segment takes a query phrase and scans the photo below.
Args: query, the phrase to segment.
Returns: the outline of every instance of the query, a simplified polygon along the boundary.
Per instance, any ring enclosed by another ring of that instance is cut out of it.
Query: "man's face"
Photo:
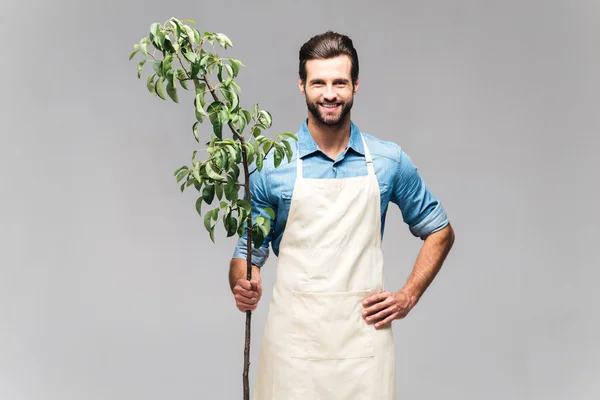
[[[351,77],[351,59],[347,56],[343,55],[329,59],[315,59],[306,61],[306,82],[299,81],[299,86],[301,93],[305,96],[308,109],[313,116],[320,122],[326,125],[334,126],[344,122],[345,118],[351,110],[353,103],[353,98],[358,88],[359,84],[358,79],[353,88]]]

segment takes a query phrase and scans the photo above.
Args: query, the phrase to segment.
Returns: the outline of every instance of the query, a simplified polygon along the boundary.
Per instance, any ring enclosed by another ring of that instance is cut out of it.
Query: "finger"
[[[241,289],[234,291],[234,296],[240,296],[245,298],[248,299],[258,298],[258,293],[254,291],[249,291]]]
[[[233,297],[235,297],[236,302],[246,305],[253,305],[257,303],[258,301],[259,300],[255,297],[246,297],[240,294],[237,294]]]
[[[370,316],[367,316],[366,321],[369,323],[375,323],[379,322],[383,320],[389,316],[398,312],[398,308],[394,305],[386,308],[375,314]]]
[[[245,279],[239,279],[237,282],[236,286],[237,286],[245,290],[252,290],[252,282]]]
[[[384,300],[389,297],[390,297],[391,293],[389,292],[381,292],[373,295],[363,300],[363,305],[365,306],[369,306],[380,302]]]
[[[258,284],[257,289],[258,298],[260,299],[262,295],[262,285],[260,284]]]
[[[365,308],[363,312],[363,316],[366,316],[371,315],[380,311],[388,307],[394,303],[394,299],[392,297],[388,297],[375,304]]]
[[[378,329],[380,329],[389,326],[393,320],[394,320],[397,313],[392,313],[392,314],[383,320],[375,324],[375,328]]]
[[[250,284],[253,290],[257,290],[256,289],[260,284],[261,283],[257,280],[254,279],[250,281]]]

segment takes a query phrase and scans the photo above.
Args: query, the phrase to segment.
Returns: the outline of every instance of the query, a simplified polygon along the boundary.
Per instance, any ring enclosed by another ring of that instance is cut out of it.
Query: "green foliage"
[[[275,140],[262,134],[272,126],[272,116],[268,111],[260,109],[259,104],[253,104],[251,109],[243,109],[240,99],[241,88],[235,81],[244,65],[240,60],[229,57],[221,57],[216,51],[216,44],[224,50],[234,46],[231,41],[224,33],[205,32],[201,34],[199,30],[185,23],[195,24],[194,20],[171,18],[163,24],[155,22],[150,25],[148,35],[142,38],[129,56],[130,61],[136,56],[142,57],[137,66],[137,75],[140,80],[145,66],[151,64],[150,74],[146,77],[146,86],[151,95],[166,101],[180,102],[179,89],[190,90],[190,81],[195,86],[189,103],[195,115],[192,125],[193,136],[197,143],[205,144],[203,149],[194,150],[190,166],[184,164],[173,173],[182,193],[188,186],[192,186],[199,192],[195,205],[198,214],[204,218],[204,225],[214,243],[216,226],[221,222],[227,236],[242,235],[248,230],[252,233],[252,243],[256,248],[262,245],[271,228],[271,222],[276,216],[272,209],[267,210],[268,217],[252,215],[248,182],[250,174],[262,170],[266,155],[271,152],[275,167],[279,167],[284,160],[291,161],[293,152],[289,140],[297,137],[289,132],[275,135]],[[200,125],[208,119],[213,129],[202,131]],[[207,154],[204,160],[196,160],[199,150]]]

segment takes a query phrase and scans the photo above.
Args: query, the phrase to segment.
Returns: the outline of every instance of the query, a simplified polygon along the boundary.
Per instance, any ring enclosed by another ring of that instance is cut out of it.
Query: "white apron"
[[[362,319],[362,300],[372,294],[383,290],[383,257],[381,247],[380,191],[371,156],[363,138],[368,175],[341,179],[310,179],[302,177],[302,159],[297,156],[297,177],[285,230],[280,247],[274,288],[261,345],[253,400],[395,400],[395,353],[391,326],[377,330]]]

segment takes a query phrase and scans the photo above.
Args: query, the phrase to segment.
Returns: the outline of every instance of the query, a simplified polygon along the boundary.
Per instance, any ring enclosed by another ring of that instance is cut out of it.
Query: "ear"
[[[356,93],[358,90],[360,83],[360,79],[357,77],[356,81],[354,85],[353,94],[357,94]]]
[[[305,95],[304,85],[300,77],[298,79],[298,86],[300,90],[300,93],[303,95]]]

